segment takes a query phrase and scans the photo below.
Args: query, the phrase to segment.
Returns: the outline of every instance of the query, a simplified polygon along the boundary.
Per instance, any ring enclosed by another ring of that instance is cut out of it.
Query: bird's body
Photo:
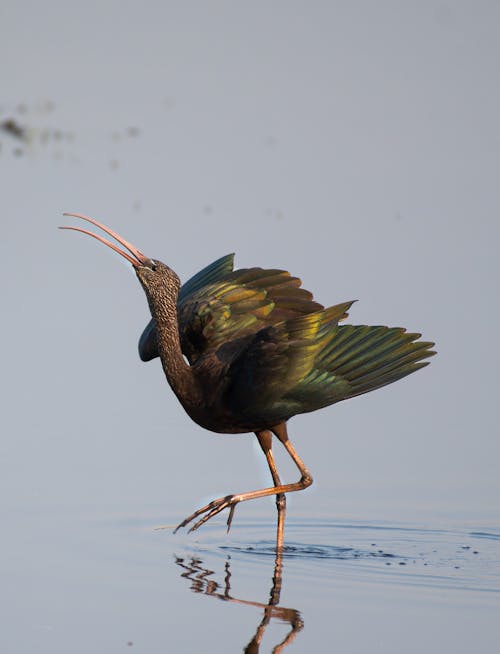
[[[348,302],[326,309],[314,300],[311,293],[300,287],[299,279],[282,270],[254,268],[233,271],[233,255],[228,255],[210,265],[181,287],[177,296],[164,297],[150,308],[154,317],[158,304],[165,314],[151,319],[139,341],[139,355],[146,361],[159,356],[156,322],[166,326],[168,312],[172,322],[167,329],[169,335],[178,330],[181,352],[188,358],[192,379],[187,393],[177,393],[179,399],[192,419],[206,429],[220,433],[246,433],[272,427],[298,414],[315,410],[394,381],[426,364],[418,361],[429,344],[412,342],[420,336],[398,328],[339,325],[353,302]],[[174,349],[169,342],[168,355]]]
[[[254,268],[233,271],[233,255],[225,256],[206,267],[182,286],[176,274],[165,264],[148,258],[116,234],[96,221],[77,214],[72,214],[96,225],[112,236],[130,252],[130,256],[102,237],[78,228],[73,228],[98,238],[130,261],[147,296],[152,318],[140,338],[139,351],[142,360],[147,361],[159,356],[169,384],[190,417],[205,429],[220,433],[255,433],[266,456],[275,483],[272,488],[219,498],[188,517],[180,527],[203,514],[194,529],[224,508],[230,507],[229,527],[237,502],[276,494],[279,516],[278,547],[282,547],[284,516],[284,493],[304,488],[312,482],[312,477],[289,441],[286,430],[286,421],[297,414],[313,411],[389,384],[427,365],[433,343],[419,341],[420,334],[407,333],[405,329],[382,326],[340,325],[352,303],[346,302],[325,309],[302,287],[299,279],[282,270]],[[301,480],[293,484],[282,485],[272,456],[271,441],[272,433],[282,442],[301,472]]]

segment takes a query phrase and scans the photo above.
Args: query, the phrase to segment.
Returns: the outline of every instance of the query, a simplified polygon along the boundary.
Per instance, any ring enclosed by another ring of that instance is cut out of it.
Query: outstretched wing
[[[311,293],[301,287],[301,280],[286,271],[273,269],[252,268],[233,271],[233,255],[227,255],[206,267],[181,287],[177,304],[179,328],[182,350],[192,364],[207,351],[224,347],[220,354],[231,359],[255,333],[267,326],[324,309],[322,305],[314,301]],[[155,325],[151,320],[140,337],[139,353],[142,360],[147,361],[158,356]]]
[[[211,263],[196,274],[181,286],[178,298],[178,309],[189,296],[197,292],[203,287],[216,282],[221,278],[233,271],[234,253],[224,256]],[[139,355],[142,361],[148,361],[158,357],[158,350],[156,340],[156,328],[152,319],[143,331],[139,341]]]
[[[209,351],[218,350],[218,355],[230,361],[237,352],[259,331],[267,326],[323,309],[322,305],[314,301],[311,293],[301,287],[301,280],[282,270],[254,268],[232,271],[215,282],[202,287],[187,296],[178,307],[178,318],[182,349],[192,365],[199,357]]]
[[[233,271],[234,265],[234,252],[220,258],[208,265],[183,284],[180,289],[178,299],[178,305],[182,305],[185,300],[205,286],[216,282]]]
[[[405,329],[379,326],[338,325],[339,319],[344,316],[351,302],[265,329],[258,333],[234,362],[230,371],[232,383],[228,393],[228,402],[234,412],[250,421],[254,412],[272,424],[296,414],[315,410],[345,399],[374,390],[397,380],[427,365],[425,359],[436,353],[430,350],[435,343],[419,341],[421,334],[407,333]]]

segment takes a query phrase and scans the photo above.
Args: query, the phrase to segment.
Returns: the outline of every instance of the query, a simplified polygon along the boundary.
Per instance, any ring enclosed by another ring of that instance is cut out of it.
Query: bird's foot
[[[229,532],[231,525],[235,509],[237,504],[240,500],[239,496],[235,495],[227,495],[227,496],[214,500],[205,506],[199,509],[185,519],[173,530],[175,534],[180,528],[184,527],[203,514],[203,517],[196,521],[193,526],[189,529],[188,533],[196,530],[207,521],[225,509],[229,507],[229,513],[227,521],[227,532]]]

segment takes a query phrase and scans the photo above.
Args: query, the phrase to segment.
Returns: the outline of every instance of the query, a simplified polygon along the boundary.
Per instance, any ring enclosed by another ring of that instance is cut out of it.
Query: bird
[[[110,228],[94,219],[78,213],[64,213],[95,226],[116,241],[121,247],[101,235],[78,226],[61,226],[93,237],[119,254],[131,264],[146,295],[151,317],[139,340],[139,356],[145,362],[159,357],[168,383],[190,418],[208,431],[225,434],[254,433],[265,456],[273,482],[273,486],[248,492],[234,493],[215,499],[186,517],[174,530],[189,526],[191,532],[228,508],[227,527],[228,532],[238,503],[272,495],[276,496],[277,516],[276,549],[283,549],[287,493],[306,489],[314,481],[288,436],[287,421],[295,415],[311,412],[388,385],[428,365],[428,359],[435,354],[433,342],[421,340],[421,333],[410,333],[400,327],[343,324],[354,301],[348,301],[325,308],[303,287],[300,279],[281,269],[252,268],[234,269],[234,254],[223,256],[204,268],[182,285],[176,273],[166,263],[148,257]],[[283,445],[301,474],[297,482],[282,483],[272,450],[273,436]]]

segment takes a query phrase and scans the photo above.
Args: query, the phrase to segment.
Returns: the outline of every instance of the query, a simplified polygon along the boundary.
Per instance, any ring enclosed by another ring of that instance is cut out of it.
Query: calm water
[[[492,652],[498,639],[498,613],[500,606],[500,533],[483,525],[472,528],[426,528],[421,525],[329,522],[289,519],[287,546],[280,562],[274,555],[271,521],[239,521],[226,537],[222,523],[214,524],[195,535],[174,535],[169,531],[154,531],[152,521],[132,516],[102,515],[98,520],[91,516],[54,513],[43,516],[20,514],[5,534],[16,545],[1,584],[8,597],[3,609],[2,652],[122,652],[204,651],[209,652],[268,652],[279,645],[292,651],[418,651]]]

